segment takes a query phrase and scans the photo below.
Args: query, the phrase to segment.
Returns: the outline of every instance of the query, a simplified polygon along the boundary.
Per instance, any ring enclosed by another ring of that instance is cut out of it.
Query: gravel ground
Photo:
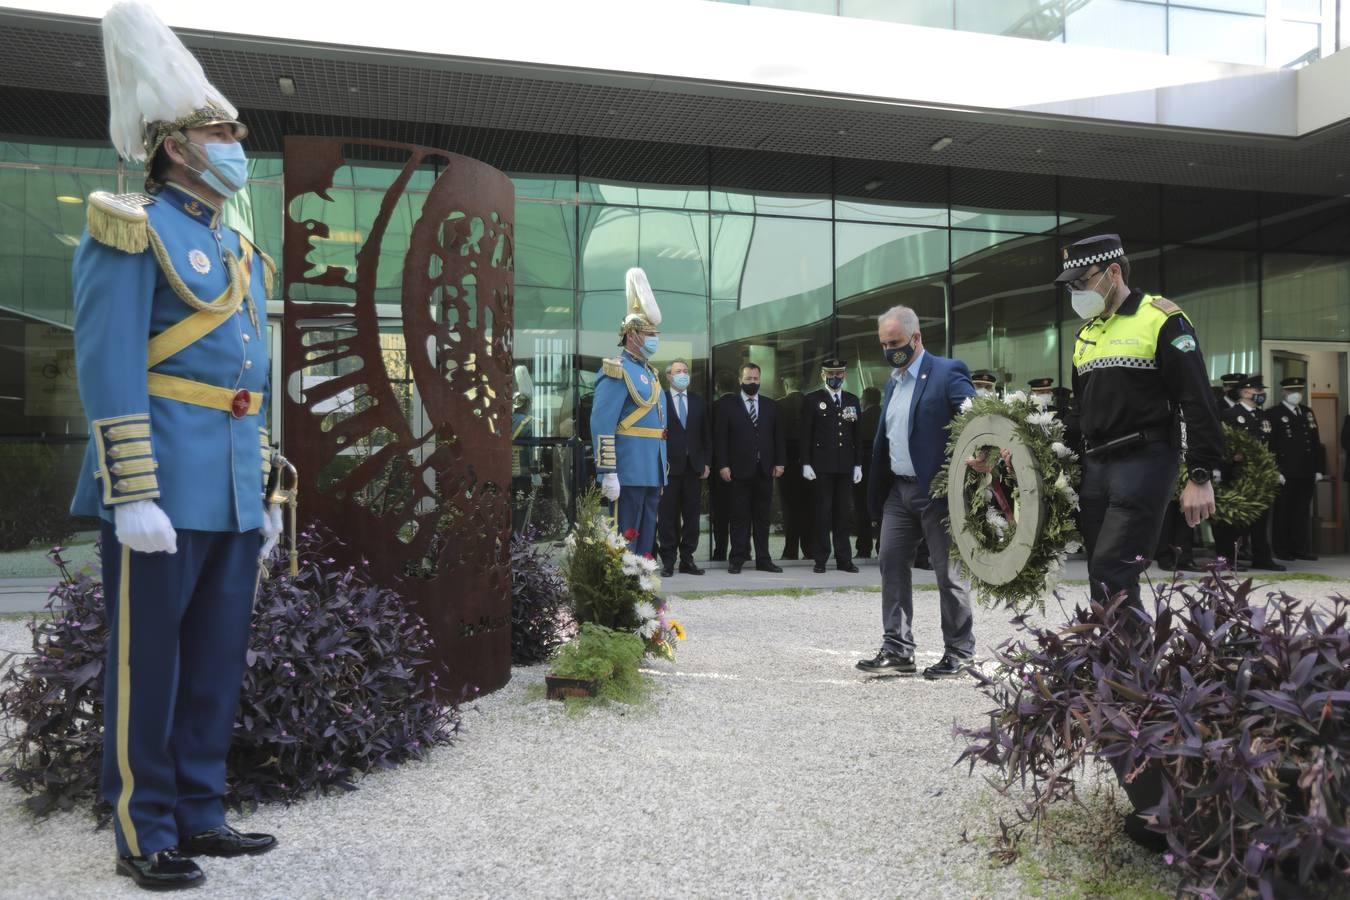
[[[1044,853],[1064,855],[1073,838],[1043,851],[1028,847],[1021,863],[999,868],[988,861],[995,821],[1012,803],[952,764],[959,750],[951,724],[981,722],[989,704],[968,681],[864,680],[852,665],[875,651],[879,634],[879,596],[843,592],[811,596],[673,599],[674,612],[690,630],[677,665],[655,664],[652,702],[636,708],[613,706],[572,714],[542,698],[543,667],[516,670],[511,684],[465,713],[465,738],[426,761],[367,778],[358,792],[259,811],[242,822],[244,829],[277,832],[282,846],[257,860],[203,860],[209,882],[196,896],[308,897],[821,896],[1013,897],[1075,894],[1074,879],[1059,885]],[[126,879],[113,878],[113,839],[79,814],[64,814],[36,824],[17,804],[17,791],[0,784],[0,897],[125,897],[139,894]],[[916,594],[920,668],[942,653],[935,592]],[[1174,891],[1165,869],[1118,842],[1111,845],[1138,884]],[[976,620],[981,652],[1011,633],[1005,617],[984,611]],[[0,621],[0,653],[28,646],[23,623]],[[1100,863],[1100,828],[1078,822],[1099,844],[1079,854],[1087,870]],[[1311,598],[1346,585],[1290,584],[1290,593]]]

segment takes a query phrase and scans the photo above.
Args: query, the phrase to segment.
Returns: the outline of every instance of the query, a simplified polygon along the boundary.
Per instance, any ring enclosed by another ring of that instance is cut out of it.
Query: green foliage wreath
[[[1279,491],[1279,473],[1274,455],[1261,441],[1245,430],[1225,423],[1223,429],[1225,440],[1225,465],[1222,479],[1215,482],[1215,511],[1211,519],[1223,524],[1240,527],[1250,524],[1271,506]],[[1184,487],[1188,477],[1185,464],[1179,466],[1178,495]]]

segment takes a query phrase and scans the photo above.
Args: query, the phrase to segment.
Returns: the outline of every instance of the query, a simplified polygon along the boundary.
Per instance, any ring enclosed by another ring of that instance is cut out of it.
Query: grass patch
[[[51,576],[54,584],[59,578],[59,571],[47,556],[51,548],[47,546],[35,546],[19,550],[0,553],[0,578],[39,578]],[[96,532],[82,532],[63,545],[63,555],[73,572],[87,565],[97,570],[99,563],[96,548]]]

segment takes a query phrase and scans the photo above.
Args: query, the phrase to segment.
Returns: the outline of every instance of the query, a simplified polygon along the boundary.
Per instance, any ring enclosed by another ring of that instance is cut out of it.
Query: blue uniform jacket
[[[171,184],[146,207],[150,227],[163,245],[162,259],[154,246],[136,254],[114,248],[85,231],[73,264],[77,377],[91,436],[72,506],[73,514],[113,520],[113,505],[154,498],[177,529],[236,533],[262,527],[267,465],[266,403],[242,416],[149,393],[147,370],[200,384],[259,395],[266,391],[269,371],[266,324],[265,260],[232,229],[220,226],[218,208]],[[220,326],[151,368],[147,366],[150,339],[197,313],[178,294],[184,288],[206,303],[225,295],[230,284],[226,252],[241,260],[239,281],[248,285],[249,297]],[[250,301],[259,317],[256,326],[250,314]]]
[[[947,426],[959,411],[964,400],[975,393],[966,364],[959,360],[940,357],[926,351],[920,361],[912,396],[909,417],[909,448],[918,484],[925,494],[929,492],[932,478],[946,462]],[[881,405],[881,415],[872,450],[871,479],[869,486],[869,509],[874,518],[879,518],[895,477],[891,467],[889,442],[886,431],[886,412],[898,382],[893,377],[887,381]]]
[[[611,472],[617,472],[621,486],[664,486],[666,479],[665,411],[658,376],[650,365],[624,352],[618,359],[604,359],[595,387],[591,417],[591,428],[598,479]]]

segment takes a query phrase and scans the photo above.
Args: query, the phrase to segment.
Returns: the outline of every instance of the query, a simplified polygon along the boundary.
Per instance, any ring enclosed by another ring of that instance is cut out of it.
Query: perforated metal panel
[[[575,136],[901,162],[1212,187],[1332,194],[1350,191],[1350,122],[1298,140],[1219,135],[1090,121],[1024,117],[1010,122],[1011,115],[873,103],[853,99],[781,94],[733,86],[667,85],[592,72],[486,73],[482,62],[412,59],[400,64],[354,50],[223,48],[219,39],[184,34],[211,79],[240,107],[279,116],[263,123],[263,139],[278,145],[272,126],[290,133],[338,133],[321,126],[396,140],[441,145],[426,136],[454,136],[444,126],[519,134]],[[65,99],[105,92],[101,50],[93,22],[43,22],[31,16],[0,12],[0,86],[57,93]],[[0,128],[16,134],[16,123],[51,123],[43,132],[63,137],[81,129],[62,120],[89,118],[90,106],[70,99],[50,110],[23,110],[20,103],[6,99],[4,108],[17,107],[14,121],[6,116]],[[295,80],[297,95],[281,97],[276,80],[285,74]],[[942,135],[955,139],[941,154],[928,149]],[[544,144],[546,159],[561,160],[560,146]],[[363,124],[359,133],[344,127],[355,119]],[[645,157],[666,164],[661,153]]]

